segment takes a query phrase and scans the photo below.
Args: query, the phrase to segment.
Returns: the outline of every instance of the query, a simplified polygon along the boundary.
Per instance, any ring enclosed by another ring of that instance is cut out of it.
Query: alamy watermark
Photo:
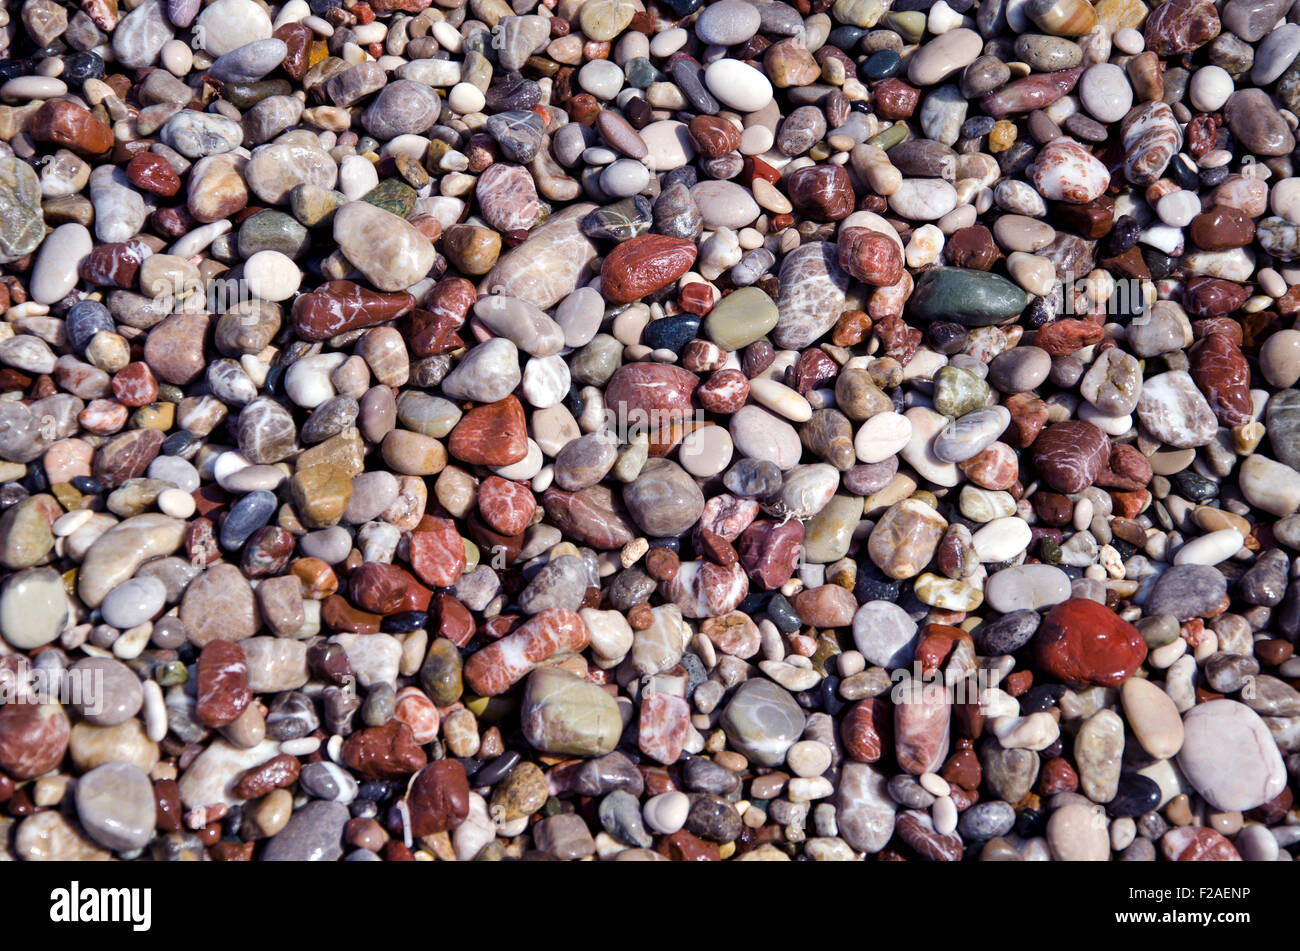
[[[205,281],[190,279],[179,281],[155,294],[152,299],[155,307],[168,313],[192,312],[202,310],[214,314],[224,314],[260,300],[252,291],[246,279],[217,277]],[[256,323],[258,316],[255,308],[249,308],[243,315],[252,323]]]
[[[927,671],[919,660],[913,662],[911,668],[902,667],[892,670],[890,677],[891,682],[890,699],[895,705],[911,703],[934,704],[977,704],[985,714],[986,691],[998,686],[1003,678],[999,672],[988,668],[978,668],[968,673],[964,672],[933,670]]]
[[[56,923],[129,923],[135,932],[149,931],[151,927],[152,890],[148,887],[130,887],[108,888],[82,887],[79,881],[73,880],[67,888],[54,888],[50,894],[50,921]]]
[[[1155,283],[1137,278],[1116,278],[1105,271],[1094,271],[1085,277],[1076,277],[1073,272],[1067,272],[1059,285],[1054,286],[1049,294],[1055,313],[1062,317],[1091,317],[1099,314],[1111,319],[1125,319],[1132,323],[1145,320],[1156,300]]]
[[[64,669],[56,666],[32,665],[25,656],[17,655],[0,664],[0,705],[15,704],[40,704],[56,702],[64,706],[73,705],[92,717],[102,712],[104,701],[104,673],[101,667],[93,666]]]

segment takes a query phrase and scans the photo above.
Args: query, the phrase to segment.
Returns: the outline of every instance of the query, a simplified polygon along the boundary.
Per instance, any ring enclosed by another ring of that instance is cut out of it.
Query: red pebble
[[[197,665],[197,695],[196,718],[204,725],[215,728],[231,723],[241,714],[251,701],[253,696],[248,680],[247,665],[242,648],[234,642],[218,639],[208,643],[200,653]]]
[[[503,535],[516,535],[522,533],[531,523],[537,508],[535,497],[528,486],[493,475],[484,480],[478,489],[477,502],[480,514],[490,527]]]
[[[1117,687],[1134,672],[1146,657],[1146,645],[1138,629],[1098,602],[1083,598],[1072,598],[1052,608],[1045,616],[1035,637],[1035,653],[1039,666],[1058,679],[1072,684]]]
[[[1174,861],[1241,861],[1241,857],[1231,842],[1220,833],[1208,827],[1185,826],[1171,829],[1160,838],[1161,851],[1167,860]]]
[[[412,568],[421,580],[434,587],[449,587],[459,579],[466,565],[466,557],[464,543],[452,519],[426,517],[410,537],[410,559]]]
[[[180,179],[167,161],[161,156],[151,152],[141,152],[134,156],[128,164],[125,173],[130,182],[143,190],[162,197],[171,197],[177,194],[181,185]]]
[[[126,406],[133,407],[145,406],[158,399],[158,384],[149,366],[143,362],[133,362],[128,364],[113,377],[112,386],[115,396],[119,402]]]
[[[695,394],[700,406],[708,411],[725,414],[734,413],[742,407],[747,399],[750,387],[748,380],[740,370],[728,368],[716,371],[696,389]]]

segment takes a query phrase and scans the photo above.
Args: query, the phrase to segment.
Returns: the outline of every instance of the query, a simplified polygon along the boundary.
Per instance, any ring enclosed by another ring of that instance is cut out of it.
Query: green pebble
[[[185,665],[179,661],[171,661],[161,665],[155,669],[154,678],[163,688],[183,684],[188,680],[188,671]]]
[[[953,366],[944,366],[935,375],[934,406],[937,411],[953,418],[957,418],[984,406],[990,391],[988,383],[969,371]]]
[[[386,179],[365,195],[362,200],[400,217],[404,218],[414,210],[417,197],[415,190],[405,183],[397,179]]]
[[[287,96],[292,94],[293,88],[287,80],[279,79],[272,79],[249,83],[227,83],[222,88],[221,96],[242,111],[246,111],[261,101],[272,96]]]
[[[347,200],[343,193],[305,183],[294,186],[289,195],[291,211],[296,219],[307,227],[314,227],[329,222],[337,208]]]
[[[722,298],[704,319],[703,328],[709,338],[721,348],[732,351],[739,350],[762,338],[776,326],[779,316],[778,308],[767,293],[756,287],[743,287]]]
[[[665,78],[663,73],[653,65],[649,59],[644,57],[635,57],[627,62],[624,66],[625,79],[629,87],[643,89],[648,88],[652,83],[661,81]]]
[[[620,452],[613,468],[614,475],[622,482],[629,483],[635,481],[648,459],[648,436],[644,433],[637,433],[630,444]]]
[[[260,250],[274,250],[293,258],[301,256],[310,245],[310,237],[307,229],[290,215],[274,209],[264,209],[246,218],[240,226],[238,237],[238,249],[240,257],[246,260]]]
[[[886,27],[899,33],[907,43],[919,43],[925,31],[927,22],[926,14],[920,11],[888,12],[882,17],[880,22]]]
[[[1173,615],[1163,614],[1141,619],[1136,625],[1148,647],[1154,649],[1172,642],[1180,636],[1180,626],[1177,619]]]
[[[909,130],[904,122],[895,122],[894,124],[867,140],[869,144],[876,146],[886,151],[906,141],[909,135]]]
[[[917,279],[915,289],[908,306],[913,315],[921,319],[954,321],[968,327],[982,327],[1000,323],[1021,313],[1027,305],[1029,298],[1025,291],[1004,277],[990,272],[954,267],[937,267],[926,271]]]
[[[1218,496],[1220,486],[1212,480],[1202,476],[1190,469],[1185,469],[1169,477],[1172,485],[1179,495],[1190,501],[1197,502],[1203,502]]]

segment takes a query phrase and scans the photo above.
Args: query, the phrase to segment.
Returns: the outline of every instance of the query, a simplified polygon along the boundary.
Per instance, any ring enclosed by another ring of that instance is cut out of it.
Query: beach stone
[[[1007,615],[1052,606],[1067,600],[1071,589],[1068,576],[1061,569],[1051,565],[1021,565],[1003,569],[990,576],[985,587],[985,598],[990,607]]]
[[[935,37],[921,47],[908,61],[908,77],[910,82],[922,87],[936,84],[956,72],[965,68],[975,61],[982,50],[983,42],[979,34],[970,29],[958,28]]]
[[[1039,193],[1049,200],[1084,204],[1099,198],[1109,183],[1109,174],[1103,164],[1082,145],[1066,137],[1061,137],[1046,145],[1039,153],[1033,166],[1032,181]]]
[[[743,113],[758,111],[772,101],[772,84],[762,73],[737,60],[722,58],[712,62],[704,71],[704,81],[709,91],[724,105]]]
[[[88,862],[109,861],[112,857],[110,853],[98,847],[57,811],[46,810],[34,814],[23,820],[14,834],[13,843],[14,855],[29,861],[81,861]]]
[[[259,625],[258,610],[252,589],[240,570],[233,565],[222,563],[213,566],[197,577],[187,588],[180,607],[180,617],[186,628],[191,643],[200,648],[215,640],[239,641],[255,634]]]
[[[33,778],[54,769],[62,761],[70,739],[70,726],[67,716],[57,703],[10,703],[0,707],[0,767],[10,776],[19,780]]]
[[[243,130],[239,123],[221,115],[183,110],[165,124],[159,134],[163,142],[187,158],[195,160],[208,156],[229,153],[238,147],[243,137]]]
[[[433,266],[435,253],[429,240],[410,224],[392,214],[364,201],[347,203],[334,214],[334,236],[342,252],[366,277],[380,291],[401,291],[423,278]]]
[[[1048,820],[1046,829],[1048,845],[1054,858],[1059,861],[1108,861],[1110,856],[1110,842],[1106,817],[1103,811],[1094,806],[1078,802],[1067,804],[1053,811]]]
[[[743,287],[726,296],[712,309],[703,322],[702,328],[712,340],[725,350],[740,350],[771,332],[778,322],[780,310],[767,294],[755,287]]]
[[[494,228],[505,232],[530,229],[540,217],[541,211],[532,177],[521,167],[497,163],[489,167],[479,179],[476,188],[476,195],[485,218]]]
[[[798,739],[804,728],[806,718],[790,694],[781,687],[767,680],[749,680],[742,684],[733,695],[723,712],[721,726],[736,748],[751,759],[764,765],[777,766],[784,762],[787,750]]]
[[[916,289],[909,302],[910,310],[919,318],[929,320],[942,319],[954,321],[968,327],[980,327],[995,324],[1019,313],[1026,306],[1028,299],[1024,292],[1009,281],[996,274],[965,268],[940,267],[925,271],[916,282]]]
[[[601,269],[602,291],[607,299],[615,303],[629,303],[655,291],[676,280],[689,269],[697,253],[693,243],[681,239],[649,234],[639,236],[621,244],[605,259]]]
[[[56,639],[62,631],[69,617],[70,606],[62,580],[54,569],[49,567],[34,567],[12,573],[0,587],[0,634],[11,647],[20,650],[31,650],[48,644]]]
[[[155,805],[153,788],[147,776],[139,767],[129,763],[117,762],[98,766],[79,778],[75,788],[75,801],[78,818],[87,835],[101,846],[112,851],[126,852],[145,847],[153,837],[155,828]]]
[[[79,700],[75,699],[70,705],[86,722],[96,726],[115,726],[130,721],[142,708],[143,694],[139,678],[124,663],[108,657],[92,657],[79,660],[68,669],[88,685],[94,684],[99,693],[95,696],[84,695]]]
[[[380,726],[366,728],[353,733],[344,742],[341,755],[344,765],[364,779],[401,779],[419,771],[428,763],[425,753],[415,742],[411,729],[406,723],[393,719]]]
[[[1121,694],[1125,717],[1143,748],[1152,756],[1161,759],[1171,758],[1181,749],[1184,733],[1183,724],[1176,707],[1167,693],[1149,681],[1131,677],[1122,687]]]
[[[874,563],[889,577],[902,579],[916,576],[923,570],[935,553],[947,523],[933,508],[915,499],[907,499],[891,507],[878,521],[869,538],[869,553]]]
[[[622,730],[622,721],[613,697],[604,691],[572,675],[556,669],[540,668],[528,676],[521,713],[525,734],[530,744],[542,751],[580,756],[600,756],[612,751]]]
[[[249,190],[263,201],[273,205],[283,203],[290,197],[290,193],[297,185],[309,185],[324,189],[334,189],[338,175],[338,166],[325,152],[316,147],[295,142],[265,144],[253,150],[242,172]]]
[[[543,312],[524,301],[500,295],[480,299],[474,306],[474,316],[495,333],[509,339],[518,347],[533,356],[544,357],[558,352],[563,347],[563,332],[555,322]]]
[[[362,117],[366,130],[377,139],[386,140],[409,134],[417,135],[425,133],[437,120],[441,102],[437,92],[425,84],[406,80],[398,80],[385,86],[366,109]]]
[[[1092,484],[1106,467],[1110,455],[1108,441],[1105,434],[1093,424],[1076,419],[1051,425],[1043,429],[1033,444],[1032,451],[1034,464],[1045,481],[1054,489],[1067,493],[1080,491]]]
[[[524,412],[520,403],[513,395],[499,401],[476,407],[465,414],[452,432],[447,449],[454,458],[476,465],[507,466],[522,460],[528,452]]]
[[[1226,580],[1220,572],[1209,565],[1184,565],[1172,566],[1159,576],[1148,593],[1143,605],[1144,613],[1150,616],[1170,614],[1183,620],[1213,614],[1225,600],[1227,592]]]
[[[1262,89],[1246,88],[1234,92],[1225,106],[1224,116],[1228,126],[1250,152],[1264,156],[1286,154],[1294,148],[1294,136],[1267,94]]]
[[[845,763],[842,767],[836,803],[836,823],[841,835],[854,849],[869,853],[881,852],[892,836],[895,826],[897,806],[888,793],[888,782],[885,776],[866,763]]]
[[[1259,509],[1279,517],[1293,514],[1300,506],[1300,475],[1294,468],[1259,455],[1252,455],[1243,462],[1239,471],[1239,480],[1242,493],[1246,500]]]
[[[1130,414],[1137,406],[1143,384],[1141,368],[1137,360],[1130,355],[1121,353],[1117,348],[1111,348],[1098,357],[1080,382],[1080,392],[1088,402],[1107,415],[1118,416]]]
[[[1035,636],[1036,659],[1042,667],[1068,683],[1117,686],[1130,676],[1146,656],[1146,645],[1135,627],[1119,618],[1097,602],[1080,598],[1072,598],[1048,610]]]
[[[597,254],[596,247],[580,229],[580,221],[597,207],[592,203],[579,203],[551,216],[540,226],[532,231],[524,243],[502,255],[480,285],[482,289],[492,290],[518,298],[543,309],[552,307],[575,290],[588,266]]]
[[[695,22],[694,27],[697,36],[704,42],[721,46],[729,46],[745,42],[758,32],[761,18],[756,9],[737,0],[724,0],[724,2],[706,7]]]
[[[1217,422],[1209,405],[1196,386],[1191,375],[1184,371],[1172,371],[1147,378],[1143,381],[1137,405],[1137,414],[1143,425],[1151,434],[1165,443],[1176,448],[1194,448],[1208,443],[1217,434]]]
[[[148,513],[126,519],[99,536],[86,553],[78,577],[78,595],[89,606],[98,606],[112,589],[132,576],[140,565],[153,558],[171,555],[180,547],[185,529],[185,522],[159,514]]]
[[[337,802],[315,800],[295,810],[284,828],[270,839],[261,857],[263,861],[299,862],[306,861],[337,861],[342,855],[342,839],[345,826],[350,817],[347,807]]]
[[[38,247],[45,235],[43,214],[41,208],[41,186],[39,178],[27,163],[12,157],[0,158],[0,213],[0,261],[10,263],[26,256]]]
[[[146,0],[122,18],[113,31],[112,49],[118,61],[127,67],[138,68],[151,66],[166,42],[172,38],[173,34],[166,18],[164,5],[158,0]],[[267,33],[269,36],[269,20]]]
[[[771,336],[775,344],[783,348],[802,349],[831,329],[844,305],[849,276],[840,269],[836,247],[826,242],[816,242],[799,246],[783,260],[779,277],[781,291],[777,302],[779,317]]]
[[[947,693],[944,689],[912,680],[901,686],[894,707],[894,734],[897,758],[900,768],[914,775],[937,771],[947,756],[949,745],[950,706]]]
[[[1231,700],[1213,700],[1194,707],[1184,715],[1184,741],[1178,756],[1178,765],[1197,792],[1216,808],[1224,811],[1252,809],[1270,799],[1285,786],[1285,774],[1280,753],[1260,718],[1248,706]]]
[[[88,195],[95,211],[95,236],[102,242],[123,242],[138,233],[151,209],[145,197],[131,187],[126,175],[122,170],[109,166],[99,166],[91,172],[88,189]],[[192,173],[191,182],[196,179]]]

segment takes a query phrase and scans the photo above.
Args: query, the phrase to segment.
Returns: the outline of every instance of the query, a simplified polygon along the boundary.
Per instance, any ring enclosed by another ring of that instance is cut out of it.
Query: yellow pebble
[[[648,540],[643,537],[637,537],[624,546],[620,553],[620,563],[625,568],[631,567],[645,555],[649,546]]]
[[[912,498],[922,502],[932,508],[938,508],[938,500],[934,493],[927,490],[918,490],[912,494]]]
[[[989,151],[996,154],[1006,150],[1016,141],[1017,131],[1015,124],[1007,120],[999,120],[989,134]]]
[[[308,59],[308,68],[314,66],[322,61],[329,55],[327,43],[323,40],[312,42],[309,50]]]
[[[1235,450],[1239,455],[1249,455],[1258,447],[1266,431],[1264,425],[1257,421],[1252,421],[1245,424],[1233,427],[1231,431]]]
[[[553,546],[548,553],[549,558],[552,560],[565,555],[580,556],[580,552],[576,545],[570,542],[561,542]]]

